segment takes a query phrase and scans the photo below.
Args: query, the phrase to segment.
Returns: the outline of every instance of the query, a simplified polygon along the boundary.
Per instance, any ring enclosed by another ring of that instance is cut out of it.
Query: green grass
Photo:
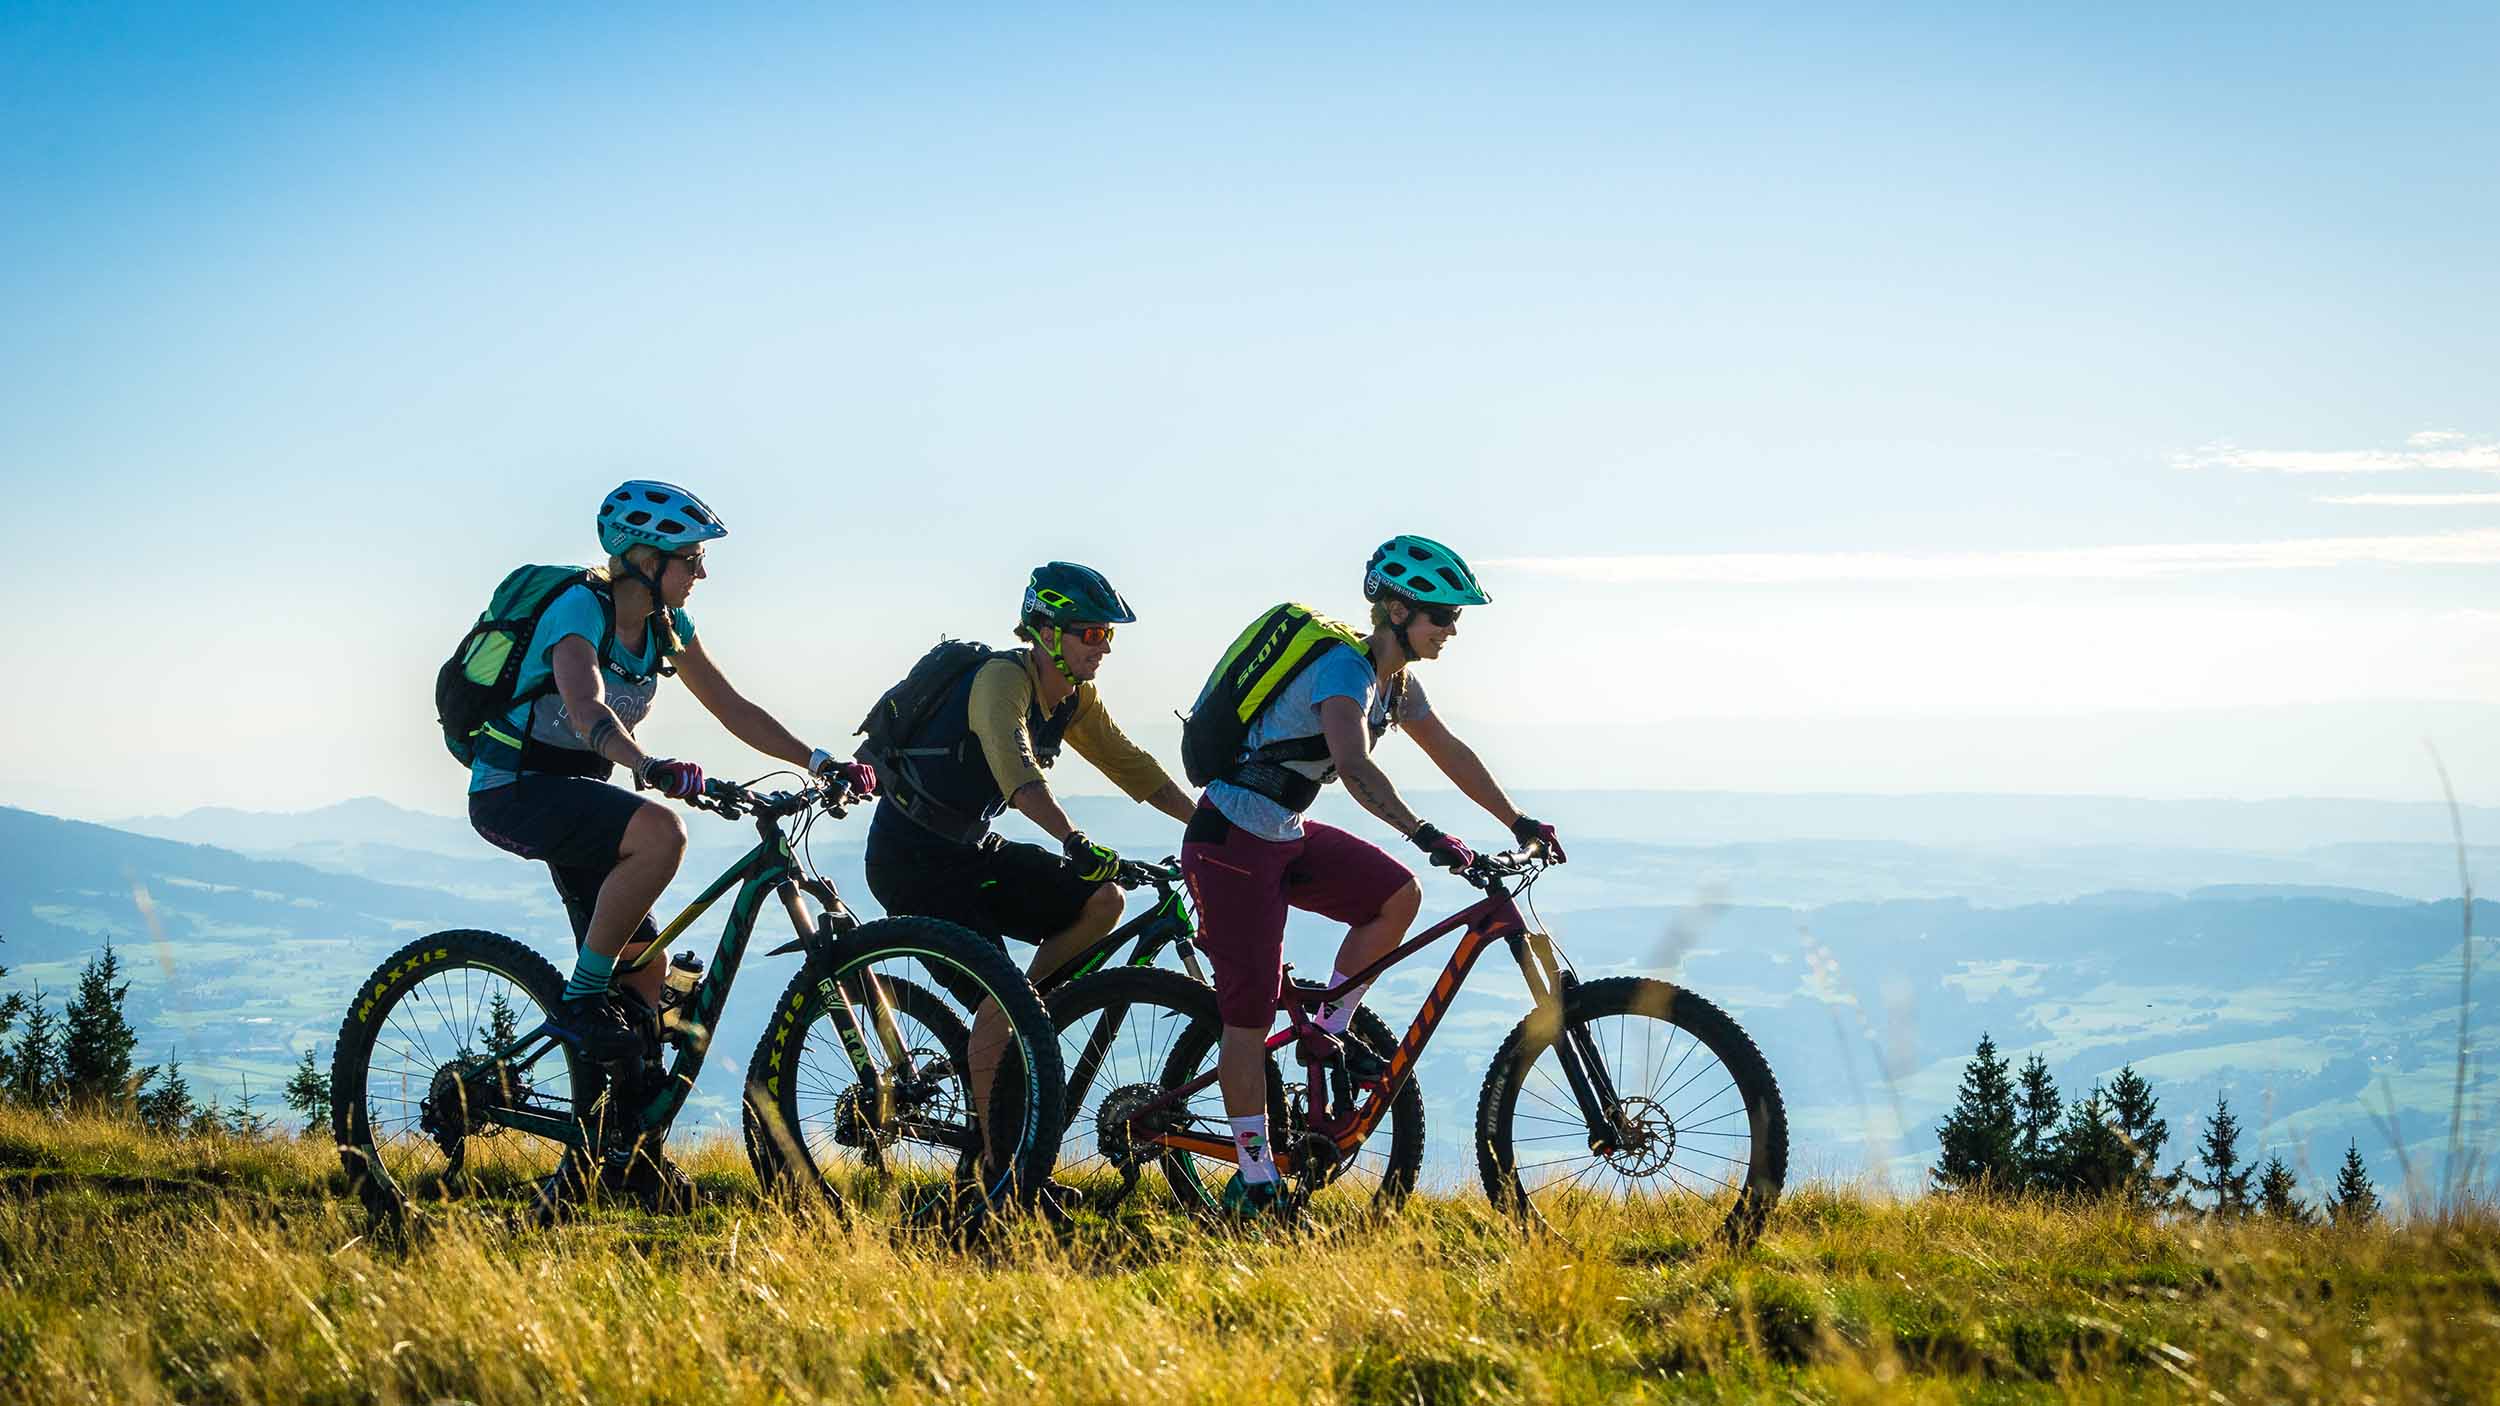
[[[437,1214],[409,1251],[372,1244],[321,1143],[158,1142],[113,1124],[0,1113],[0,1401],[669,1402],[1220,1400],[1230,1402],[1594,1401],[2500,1401],[2500,1219],[2480,1212],[2364,1232],[2142,1220],[2111,1212],[1868,1197],[1824,1187],[1793,1194],[1755,1250],[1730,1254],[1711,1241],[1706,1213],[1584,1205],[1553,1235],[1522,1237],[1474,1197],[1426,1198],[1383,1225],[1341,1218],[1277,1239],[1218,1236],[1157,1210],[1060,1234],[1017,1226],[970,1252],[899,1233],[886,1217],[795,1215],[760,1200],[734,1148],[710,1144],[687,1158],[710,1201],[688,1217],[605,1210],[554,1231],[518,1230],[483,1207]]]

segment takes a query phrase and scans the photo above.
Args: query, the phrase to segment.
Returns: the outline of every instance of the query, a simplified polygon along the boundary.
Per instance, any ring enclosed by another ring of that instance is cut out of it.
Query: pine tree
[[[2348,1142],[2347,1156],[2343,1161],[2333,1195],[2326,1205],[2328,1213],[2336,1225],[2356,1228],[2370,1224],[2382,1214],[2382,1205],[2354,1141]]]
[[[2227,1097],[2220,1097],[2214,1114],[2207,1119],[2197,1153],[2206,1177],[2188,1176],[2187,1181],[2193,1189],[2211,1194],[2215,1199],[2210,1213],[2223,1216],[2243,1216],[2250,1211],[2250,1186],[2255,1168],[2240,1162],[2236,1145],[2241,1132],[2239,1122],[2229,1113]]]
[[[2129,1066],[2124,1066],[2111,1080],[2109,1091],[2110,1110],[2119,1136],[2129,1148],[2130,1164],[2122,1186],[2132,1203],[2146,1207],[2168,1204],[2176,1194],[2179,1176],[2158,1173],[2159,1157],[2170,1133],[2166,1121],[2157,1116],[2158,1101],[2149,1083]]]
[[[23,1029],[10,1057],[9,1096],[26,1107],[48,1110],[58,1107],[63,1092],[64,1074],[56,1021],[42,1001],[40,986],[26,1004]]]
[[[1991,1037],[1983,1033],[1973,1060],[1964,1071],[1957,1105],[1938,1129],[1941,1156],[1930,1172],[1942,1189],[1983,1193],[2010,1189],[2021,1184],[2016,1154],[2016,1108],[2008,1061],[2000,1055]]]
[[[484,1051],[508,1051],[520,1038],[518,1011],[501,991],[497,991],[490,998],[488,1025],[479,1033]]]
[[[2270,1156],[2258,1177],[2258,1210],[2269,1219],[2304,1225],[2313,1222],[2313,1211],[2297,1196],[2297,1181],[2292,1171],[2277,1153]]]
[[[236,1138],[259,1139],[267,1136],[272,1129],[272,1120],[257,1111],[257,1100],[249,1088],[248,1073],[239,1080],[239,1092],[235,1103],[223,1111],[223,1126],[226,1133]]]
[[[286,1106],[305,1117],[304,1133],[318,1133],[331,1119],[331,1081],[329,1072],[316,1061],[317,1046],[306,1049],[281,1094]]]
[[[154,1132],[169,1135],[180,1135],[188,1130],[196,1111],[187,1080],[183,1077],[176,1052],[169,1048],[168,1059],[155,1086],[137,1095],[137,1111],[143,1126]]]
[[[131,1056],[138,1039],[123,1010],[129,983],[115,981],[122,971],[109,937],[100,956],[88,959],[81,972],[77,992],[66,1008],[63,1024],[62,1059],[67,1098],[72,1103],[89,1107],[123,1103],[136,1093]]]
[[[2061,1189],[2064,1184],[2056,1140],[2060,1127],[2061,1097],[2042,1057],[2034,1053],[2021,1069],[2016,1090],[2016,1157],[2022,1184],[2033,1191],[2050,1192]]]
[[[2104,1088],[2096,1083],[2087,1096],[2069,1105],[2066,1116],[2055,1131],[2050,1153],[2058,1174],[2055,1189],[2095,1198],[2121,1191],[2133,1165],[2128,1145],[2117,1129]]]

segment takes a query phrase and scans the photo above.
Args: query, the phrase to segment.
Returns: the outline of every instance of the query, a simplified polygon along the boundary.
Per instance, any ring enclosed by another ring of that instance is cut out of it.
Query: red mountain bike
[[[1773,1075],[1752,1040],[1715,1004],[1662,980],[1620,976],[1583,982],[1547,934],[1531,929],[1516,902],[1549,864],[1540,846],[1484,856],[1457,873],[1485,895],[1331,990],[1284,981],[1279,1003],[1287,1024],[1267,1041],[1273,1157],[1297,1207],[1343,1183],[1387,1202],[1413,1184],[1423,1156],[1421,1106],[1413,1085],[1414,1066],[1480,956],[1498,941],[1511,952],[1535,1005],[1493,1055],[1477,1105],[1479,1175],[1492,1202],[1534,1223],[1577,1196],[1694,1197],[1726,1204],[1722,1232],[1741,1244],[1756,1235],[1782,1189],[1787,1157],[1786,1113]],[[1065,985],[1047,1001],[1066,1050],[1078,1044],[1104,1053],[1086,1069],[1072,1059],[1062,1171],[1080,1171],[1098,1158],[1131,1190],[1145,1167],[1158,1166],[1184,1205],[1211,1211],[1235,1154],[1214,1071],[1221,1026],[1212,989],[1171,971],[1117,967]],[[1455,931],[1460,941],[1376,1080],[1348,1078],[1339,1042],[1314,1025],[1310,1012]],[[1300,1082],[1288,1084],[1274,1056],[1290,1046],[1302,1065]],[[1385,1121],[1394,1129],[1385,1153],[1365,1153],[1364,1144]]]

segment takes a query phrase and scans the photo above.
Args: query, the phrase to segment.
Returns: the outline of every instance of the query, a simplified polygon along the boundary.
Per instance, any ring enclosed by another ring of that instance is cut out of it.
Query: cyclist
[[[1009,937],[1038,946],[1028,971],[1039,986],[1122,917],[1123,894],[1114,881],[1120,856],[1076,827],[1056,800],[1045,776],[1065,744],[1094,765],[1129,797],[1185,823],[1193,813],[1192,801],[1153,757],[1124,735],[1097,694],[1095,680],[1110,652],[1116,627],[1136,620],[1128,603],[1098,571],[1057,560],[1035,568],[1025,586],[1015,636],[1025,647],[997,653],[953,679],[915,733],[902,740],[869,829],[865,867],[867,884],[886,912],[948,919],[1001,943]],[[1004,1018],[986,1003],[976,1015],[972,1035],[972,1093],[984,1107]],[[989,826],[1012,807],[1058,843],[1057,851],[1004,839]]]
[[[686,826],[675,811],[608,782],[621,766],[637,785],[680,800],[700,794],[704,773],[695,763],[652,755],[635,739],[662,677],[672,672],[733,735],[762,752],[873,793],[873,769],[808,746],[731,684],[702,645],[683,607],[696,584],[708,575],[705,544],[728,533],[716,514],[686,489],[655,481],[634,479],[604,496],[595,524],[607,565],[550,601],[526,644],[511,710],[480,731],[469,789],[469,814],[477,833],[501,849],[547,864],[578,941],[574,969],[548,1025],[599,1064],[629,1068],[644,1055],[666,973],[664,963],[649,962],[628,977],[624,995],[612,990],[615,967],[659,939],[649,909],[678,869],[686,847]]]
[[[1475,858],[1467,845],[1415,815],[1372,757],[1372,748],[1392,726],[1404,730],[1461,792],[1509,829],[1518,842],[1543,841],[1558,862],[1564,856],[1552,826],[1520,813],[1474,751],[1438,716],[1410,665],[1437,658],[1455,637],[1462,608],[1491,600],[1465,562],[1446,546],[1419,536],[1399,535],[1372,552],[1363,581],[1372,628],[1363,648],[1328,643],[1252,719],[1239,766],[1210,784],[1188,825],[1180,860],[1199,912],[1199,944],[1213,970],[1223,1027],[1218,1074],[1236,1145],[1238,1172],[1222,1194],[1226,1209],[1245,1218],[1273,1210],[1281,1188],[1269,1153],[1264,1044],[1277,1012],[1286,909],[1313,911],[1349,925],[1328,984],[1337,987],[1403,940],[1420,906],[1420,884],[1405,866],[1372,843],[1302,816],[1322,783],[1341,778],[1357,804],[1407,837],[1435,865],[1458,869]],[[1384,1077],[1387,1062],[1345,1033],[1363,991],[1358,987],[1316,1013],[1317,1023],[1346,1042],[1347,1069],[1358,1082]],[[1325,760],[1262,760],[1297,749],[1285,744],[1324,738]]]

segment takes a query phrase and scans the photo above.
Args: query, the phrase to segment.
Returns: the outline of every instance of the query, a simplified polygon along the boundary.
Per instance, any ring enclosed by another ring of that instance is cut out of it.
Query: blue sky
[[[1288,595],[1352,612],[1361,557],[1390,531],[1428,531],[1476,558],[1498,596],[1436,670],[1436,693],[1520,784],[2425,796],[2429,735],[2471,798],[2499,801],[2500,272],[2492,9],[1788,11],[1777,19],[1660,7],[1367,11],[657,9],[30,6],[0,2],[0,466],[22,521],[13,592],[43,686],[12,691],[13,800],[74,814],[318,802],[361,791],[451,810],[460,781],[430,740],[426,675],[504,566],[586,554],[588,503],[620,476],[666,476],[702,491],[733,525],[695,614],[733,675],[815,737],[834,738],[938,631],[997,633],[1031,561],[1068,556],[1102,565],[1141,606],[1106,688],[1149,741],[1244,616]],[[647,739],[734,773],[747,761],[679,700]]]

